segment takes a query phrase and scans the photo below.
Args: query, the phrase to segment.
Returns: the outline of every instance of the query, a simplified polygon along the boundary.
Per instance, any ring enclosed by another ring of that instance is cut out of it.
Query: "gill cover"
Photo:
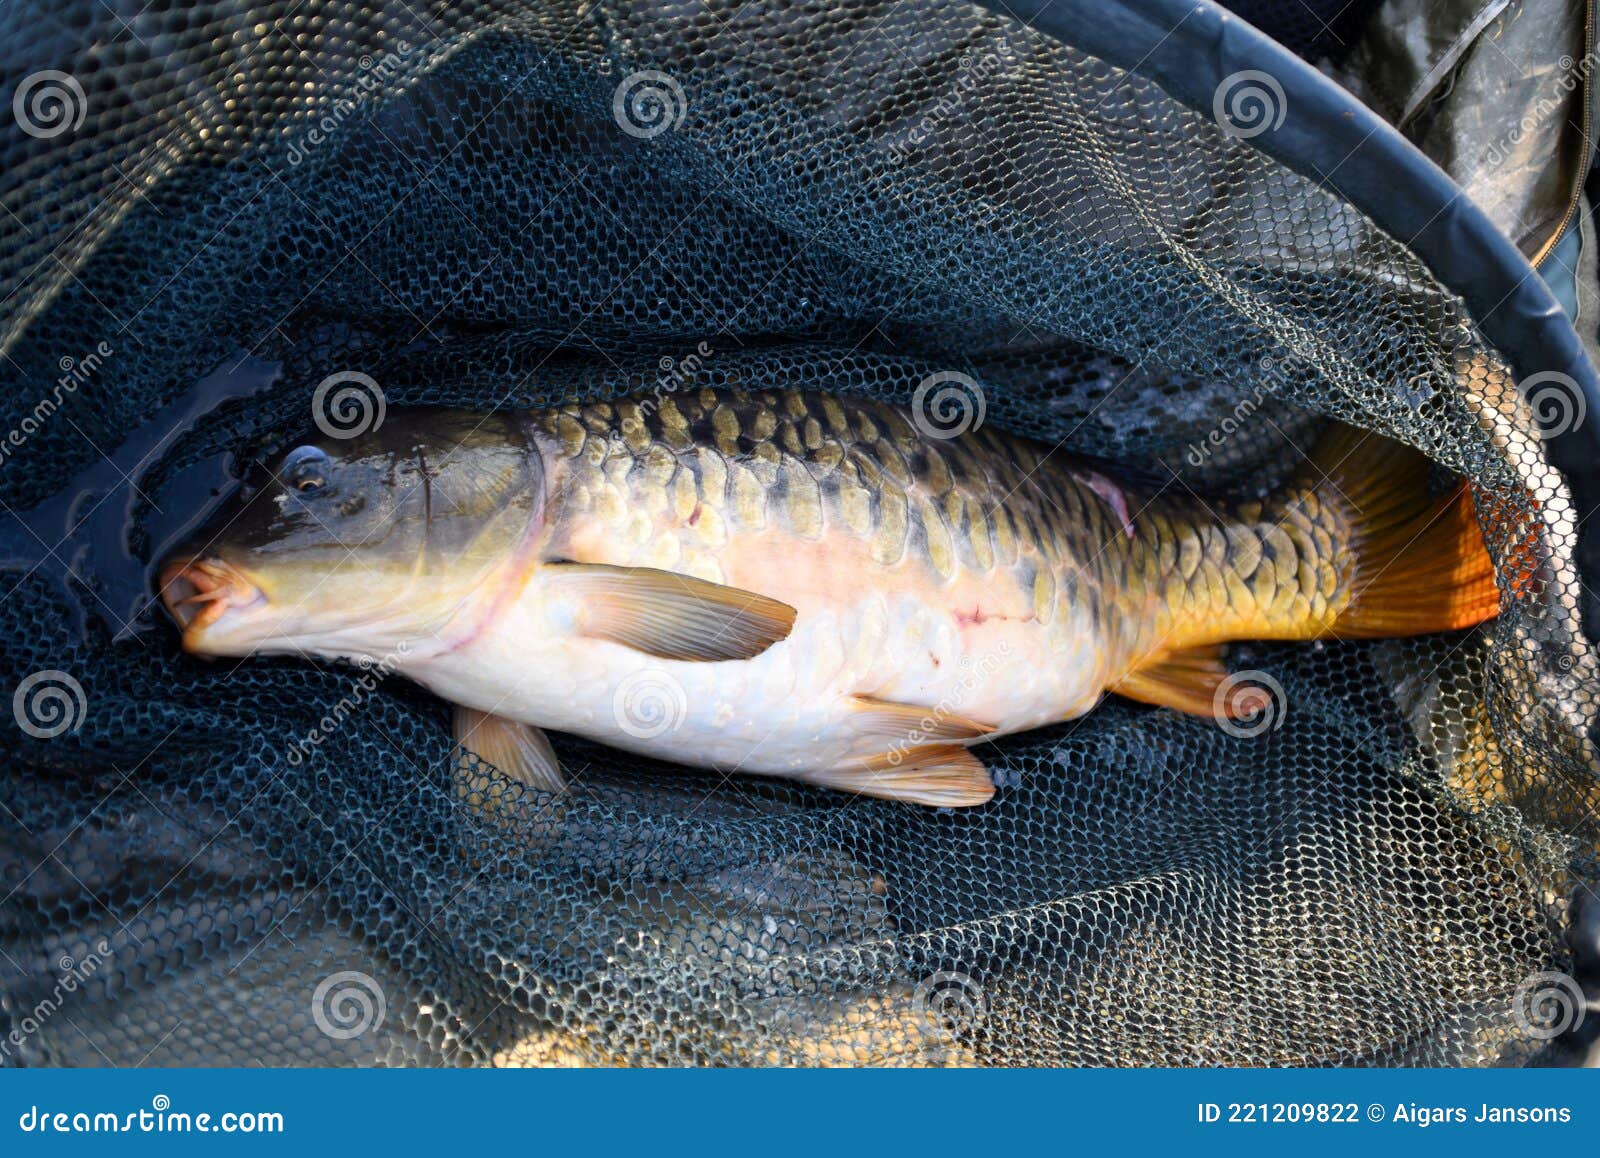
[[[542,462],[534,441],[517,416],[425,408],[394,414],[377,428],[348,438],[314,437],[257,466],[238,495],[195,540],[175,553],[162,569],[163,594],[196,650],[237,650],[266,632],[283,639],[318,637],[365,626],[378,632],[373,643],[438,629],[465,597],[537,536],[544,507]],[[241,614],[207,623],[217,647],[189,637],[192,624],[180,610],[184,591],[225,572],[240,590],[253,585],[258,599],[236,601]],[[248,631],[241,621],[247,609],[254,620]]]

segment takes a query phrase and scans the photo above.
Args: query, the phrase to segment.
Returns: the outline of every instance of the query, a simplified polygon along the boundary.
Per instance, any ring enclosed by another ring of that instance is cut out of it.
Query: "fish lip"
[[[158,575],[158,590],[167,612],[180,629],[185,651],[200,652],[202,635],[230,609],[245,609],[265,604],[268,600],[260,587],[238,568],[216,556],[177,557],[163,564]]]

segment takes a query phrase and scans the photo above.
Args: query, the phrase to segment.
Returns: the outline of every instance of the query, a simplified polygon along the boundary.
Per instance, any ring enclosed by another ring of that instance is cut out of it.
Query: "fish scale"
[[[539,425],[557,441],[578,511],[599,513],[628,557],[644,566],[681,559],[697,577],[720,580],[719,553],[730,548],[729,530],[763,535],[770,525],[812,542],[834,529],[868,542],[874,563],[892,568],[906,555],[941,582],[970,573],[1027,593],[1040,626],[1067,621],[1066,606],[1086,603],[1096,619],[1109,615],[1107,645],[1121,645],[1124,666],[1153,651],[1235,638],[1304,637],[1308,621],[1331,623],[1349,602],[1349,566],[1333,563],[1350,547],[1351,514],[1302,487],[1266,507],[1128,491],[1128,504],[1139,513],[1126,536],[1103,498],[1081,480],[1082,464],[1062,451],[1044,457],[1035,445],[988,429],[946,440],[924,436],[898,408],[796,391],[738,392],[704,389],[617,407],[599,402],[545,413]],[[661,495],[681,496],[664,511]]]
[[[980,429],[957,441],[927,438],[895,407],[793,391],[743,393],[707,389],[663,397],[657,405],[577,405],[546,413],[539,426],[556,441],[579,510],[601,512],[616,538],[640,559],[662,553],[655,543],[674,539],[684,558],[706,559],[727,546],[726,527],[763,534],[770,523],[804,540],[818,540],[827,529],[838,529],[870,543],[873,560],[887,568],[908,556],[941,580],[950,580],[958,570],[1012,581],[1019,590],[1039,593],[1037,613],[1046,622],[1059,618],[1056,602],[1072,595],[1058,580],[1063,572],[1082,573],[1097,591],[1127,565],[1128,550],[1118,541],[1102,501],[1052,462],[1036,480],[1041,458],[1029,444]],[[678,503],[667,518],[644,527],[629,513],[651,508],[658,494],[682,487],[692,481],[698,514]],[[676,465],[670,476],[651,464],[664,456]],[[709,511],[715,514],[708,531],[698,527]]]

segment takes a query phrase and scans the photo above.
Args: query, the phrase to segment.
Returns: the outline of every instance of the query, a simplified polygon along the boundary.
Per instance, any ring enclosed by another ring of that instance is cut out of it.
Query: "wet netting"
[[[1504,1064],[1549,1058],[1579,1015],[1566,929],[1596,871],[1595,658],[1579,627],[1573,504],[1515,374],[1405,240],[1264,151],[1251,128],[1175,99],[1156,81],[969,3],[346,3],[14,3],[0,11],[9,120],[0,139],[0,599],[0,687],[11,704],[0,776],[0,1023],[3,1064]],[[1330,415],[1405,441],[1472,482],[1502,586],[1502,615],[1478,630],[1397,641],[1236,646],[1228,662],[1274,690],[1272,711],[1230,727],[1112,698],[1080,720],[1003,740],[985,756],[1001,787],[984,808],[940,811],[643,761],[557,734],[576,791],[555,801],[489,772],[488,803],[464,797],[445,704],[385,673],[282,659],[199,662],[151,604],[150,563],[248,465],[311,427],[314,392],[333,375],[364,375],[390,406],[523,407],[718,386],[811,388],[909,403],[931,375],[965,375],[990,425],[1200,487],[1258,489],[1290,467]]]

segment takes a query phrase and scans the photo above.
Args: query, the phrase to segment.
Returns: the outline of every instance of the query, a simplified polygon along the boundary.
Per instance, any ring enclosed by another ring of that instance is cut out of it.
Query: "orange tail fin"
[[[1313,617],[1294,609],[1275,622],[1267,615],[1197,631],[1191,619],[1187,637],[1180,633],[1144,655],[1109,689],[1129,698],[1195,715],[1271,721],[1278,688],[1250,686],[1249,671],[1230,676],[1222,660],[1222,644],[1235,639],[1393,638],[1463,629],[1494,618],[1500,611],[1501,590],[1474,511],[1472,487],[1463,482],[1439,500],[1428,496],[1429,460],[1399,443],[1338,425],[1322,439],[1307,471],[1281,500],[1315,525],[1299,527],[1303,537],[1315,534],[1316,548],[1283,573],[1312,596],[1336,569],[1351,596]],[[1520,598],[1536,580],[1541,569],[1540,542],[1536,525],[1508,547],[1502,573],[1509,598]],[[1498,535],[1526,522],[1526,516],[1482,493],[1478,496]]]
[[[1312,461],[1325,479],[1318,484],[1349,510],[1356,525],[1352,545],[1356,560],[1353,600],[1339,615],[1329,634],[1338,638],[1387,638],[1463,629],[1496,617],[1500,608],[1495,566],[1486,551],[1467,482],[1463,482],[1439,500],[1428,497],[1428,459],[1411,449],[1381,437],[1341,426],[1332,429],[1319,445]]]

